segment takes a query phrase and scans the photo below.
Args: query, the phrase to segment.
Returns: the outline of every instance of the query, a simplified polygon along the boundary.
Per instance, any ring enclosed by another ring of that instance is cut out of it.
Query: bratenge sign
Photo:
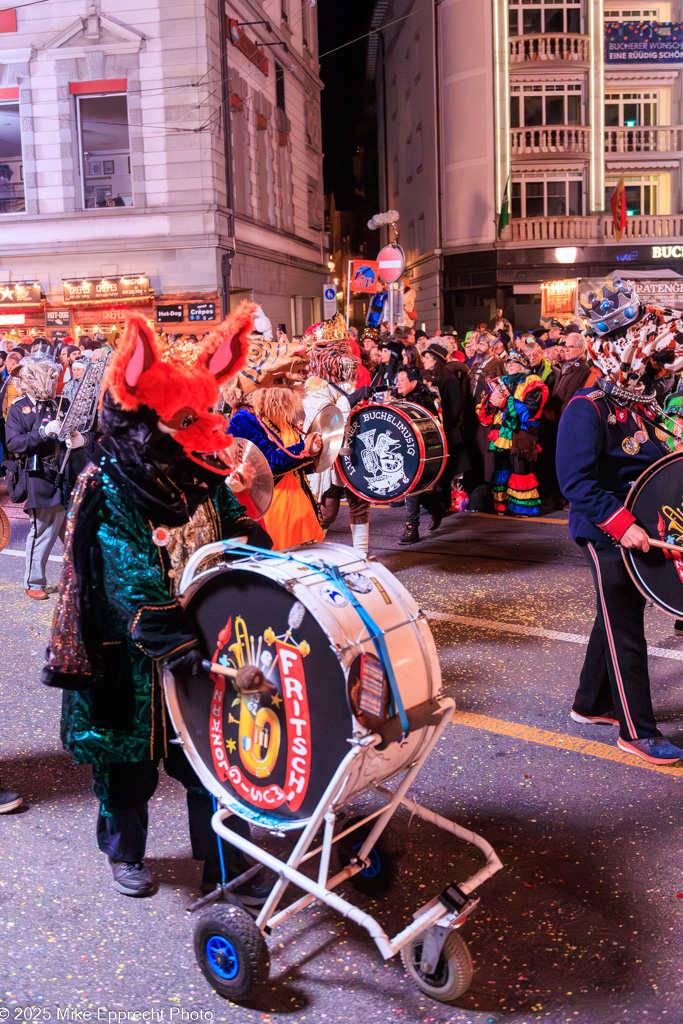
[[[610,65],[639,62],[676,64],[683,63],[683,23],[644,22],[625,23],[607,22],[605,26],[605,63]]]

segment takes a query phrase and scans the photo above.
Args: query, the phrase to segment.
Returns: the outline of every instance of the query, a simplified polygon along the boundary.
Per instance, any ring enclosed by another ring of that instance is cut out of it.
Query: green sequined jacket
[[[226,486],[219,487],[215,497],[205,501],[188,525],[171,531],[170,541],[157,531],[155,544],[152,525],[136,508],[131,498],[115,485],[103,469],[91,466],[81,475],[69,514],[71,532],[84,490],[90,485],[100,489],[93,541],[87,552],[89,598],[94,612],[81,627],[86,648],[98,666],[93,689],[63,691],[61,741],[77,763],[90,763],[101,769],[113,762],[137,762],[156,758],[166,753],[167,725],[158,661],[195,643],[193,631],[174,594],[182,567],[172,556],[178,545],[178,532],[183,533],[184,563],[190,549],[235,533],[235,525],[248,516]]]

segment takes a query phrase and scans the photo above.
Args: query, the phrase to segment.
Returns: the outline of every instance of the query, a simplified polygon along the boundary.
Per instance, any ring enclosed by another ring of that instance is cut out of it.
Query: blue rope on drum
[[[277,560],[287,560],[319,572],[336,585],[343,595],[355,609],[367,630],[386,674],[389,684],[391,696],[390,703],[390,713],[399,715],[404,739],[410,729],[383,632],[366,609],[362,606],[343,578],[338,566],[316,561],[315,564],[284,552],[275,552],[246,544],[232,545],[226,544],[226,550],[232,552],[243,552]]]

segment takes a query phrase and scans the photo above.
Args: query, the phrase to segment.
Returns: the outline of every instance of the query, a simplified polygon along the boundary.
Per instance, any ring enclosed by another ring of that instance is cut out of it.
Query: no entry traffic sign
[[[391,244],[382,248],[377,257],[379,278],[387,284],[392,284],[399,281],[404,271],[405,263],[405,256],[401,247],[397,245]]]

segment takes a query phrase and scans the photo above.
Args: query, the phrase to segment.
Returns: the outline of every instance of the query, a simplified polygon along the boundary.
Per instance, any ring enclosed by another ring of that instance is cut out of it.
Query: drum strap
[[[359,616],[367,628],[381,662],[387,675],[391,692],[390,711],[392,715],[398,714],[403,731],[403,739],[407,736],[409,729],[409,724],[391,662],[385,640],[384,633],[369,614],[362,606],[343,578],[337,565],[325,565],[325,571],[332,578],[339,589],[356,610]]]
[[[317,560],[310,562],[282,551],[272,551],[247,544],[231,545],[227,543],[225,549],[234,553],[243,552],[277,560],[286,560],[305,566],[310,569],[319,572],[333,582],[357,612],[368,632],[388,679],[391,693],[390,710],[392,715],[398,714],[405,737],[409,731],[409,724],[391,662],[383,631],[360,603],[345,581],[338,567]]]

